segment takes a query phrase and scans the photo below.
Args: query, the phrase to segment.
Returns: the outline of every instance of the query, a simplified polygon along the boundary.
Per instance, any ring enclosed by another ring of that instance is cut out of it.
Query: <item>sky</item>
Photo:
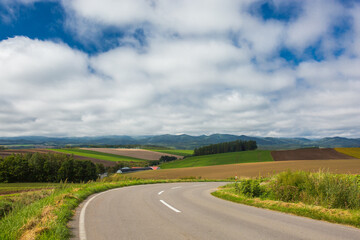
[[[0,136],[52,136],[56,137],[77,136],[181,134],[197,135],[219,133],[268,137],[303,137],[314,138],[340,136],[360,139],[360,0],[195,0],[101,0],[0,0]]]

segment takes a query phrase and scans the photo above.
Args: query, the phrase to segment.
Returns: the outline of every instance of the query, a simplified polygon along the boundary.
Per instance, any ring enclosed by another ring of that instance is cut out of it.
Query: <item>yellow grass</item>
[[[341,153],[357,158],[360,158],[360,148],[335,148],[335,150]]]

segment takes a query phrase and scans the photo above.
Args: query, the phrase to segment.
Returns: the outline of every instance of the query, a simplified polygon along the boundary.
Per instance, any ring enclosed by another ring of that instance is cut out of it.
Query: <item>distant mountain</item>
[[[63,138],[35,136],[17,137],[0,137],[0,145],[11,147],[23,148],[34,147],[45,147],[49,146],[58,147],[62,147],[68,145],[76,146],[99,145],[152,145],[176,148],[181,149],[193,149],[193,148],[216,143],[227,142],[238,140],[252,140],[256,141],[260,149],[289,149],[309,147],[360,147],[360,139],[354,139],[338,137],[331,137],[313,140],[304,138],[283,138],[261,137],[255,137],[242,135],[220,134],[193,136],[184,134],[180,135],[176,135],[164,134],[166,135],[142,136],[138,136],[134,137],[130,136],[110,136],[88,137],[67,137]]]

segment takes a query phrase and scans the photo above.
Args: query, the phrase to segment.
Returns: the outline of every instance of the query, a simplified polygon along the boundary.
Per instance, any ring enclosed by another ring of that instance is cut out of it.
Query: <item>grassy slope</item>
[[[93,158],[98,159],[110,161],[129,161],[136,162],[140,161],[143,162],[147,160],[135,158],[125,156],[115,155],[116,154],[103,153],[94,151],[79,149],[49,149],[51,150],[64,153],[77,155],[85,157]]]
[[[341,153],[357,158],[360,158],[360,148],[335,148],[335,150]]]
[[[192,150],[184,150],[180,149],[168,150],[150,149],[145,149],[148,150],[158,152],[164,153],[177,155],[182,156],[187,156],[187,157],[192,155],[194,151]]]
[[[172,162],[166,163],[160,165],[161,169],[177,168],[194,167],[206,166],[219,165],[230,164],[243,163],[258,162],[273,161],[271,156],[270,151],[264,150],[254,150],[256,151],[251,151],[235,152],[218,154],[199,156],[189,157],[183,160],[177,160]]]

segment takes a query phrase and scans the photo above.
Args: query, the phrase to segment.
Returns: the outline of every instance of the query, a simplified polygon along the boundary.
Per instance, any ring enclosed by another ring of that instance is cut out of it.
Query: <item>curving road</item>
[[[92,196],[80,207],[70,225],[74,235],[73,239],[99,240],[104,239],[154,239],[158,240],[163,239],[240,239],[244,240],[251,239],[314,239],[318,240],[322,239],[331,240],[360,239],[360,229],[334,224],[257,208],[225,201],[212,196],[210,192],[225,183],[172,183],[166,184],[143,185],[121,188],[112,190]]]

